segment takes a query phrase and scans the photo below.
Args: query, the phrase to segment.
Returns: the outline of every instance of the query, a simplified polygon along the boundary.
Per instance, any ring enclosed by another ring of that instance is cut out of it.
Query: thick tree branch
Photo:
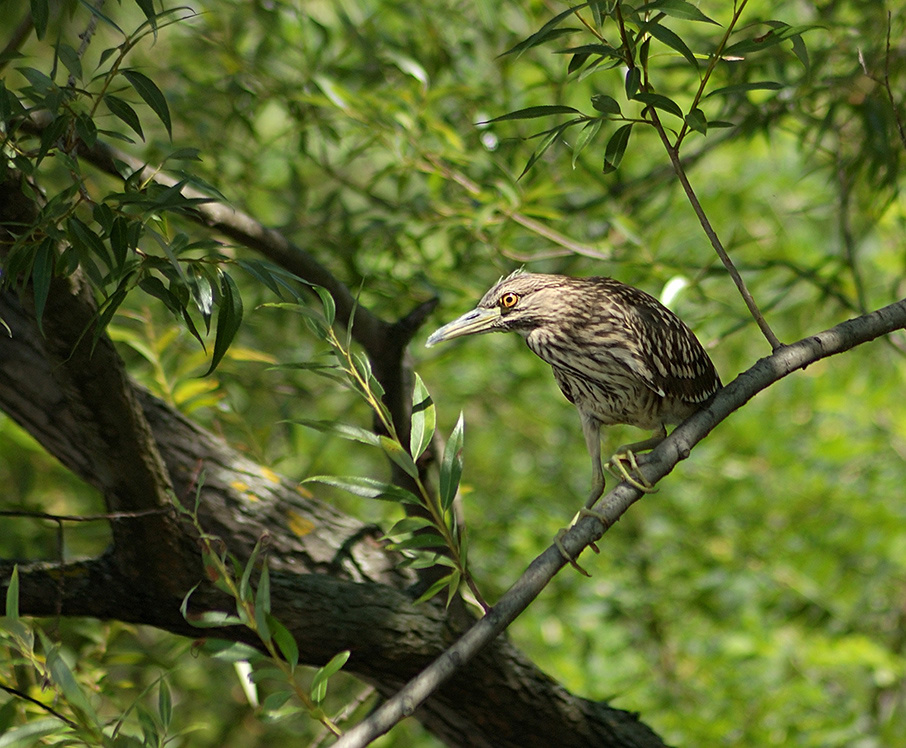
[[[835,327],[782,348],[762,359],[719,392],[709,406],[688,419],[654,450],[641,469],[643,477],[652,485],[671,472],[678,462],[688,457],[692,448],[713,430],[715,426],[765,388],[794,372],[824,358],[840,353],[906,326],[906,299],[869,314],[846,321]],[[438,688],[507,627],[537,596],[566,563],[559,549],[553,545],[533,561],[525,572],[492,609],[455,643],[397,694],[335,743],[338,748],[357,748],[368,744],[415,710]],[[561,538],[563,548],[574,558],[604,534],[644,494],[624,480],[600,500],[596,510],[606,518],[606,528],[597,518],[585,517]]]

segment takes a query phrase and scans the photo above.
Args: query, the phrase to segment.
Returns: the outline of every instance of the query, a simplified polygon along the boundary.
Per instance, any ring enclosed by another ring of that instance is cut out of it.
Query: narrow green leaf
[[[807,74],[810,72],[810,61],[807,47],[801,35],[798,34],[791,37],[792,45],[794,53],[802,64]]]
[[[586,44],[578,46],[556,51],[557,54],[572,54],[577,55],[581,54],[590,55],[594,54],[617,59],[622,60],[622,56],[619,50],[606,44]]]
[[[318,295],[322,303],[324,312],[324,316],[328,326],[332,326],[335,319],[336,307],[334,299],[327,289],[321,286],[315,285],[311,287]]]
[[[82,71],[81,60],[76,50],[66,43],[58,43],[56,50],[57,55],[69,72],[77,81],[81,82],[83,75]]]
[[[441,465],[439,482],[441,505],[446,511],[452,504],[458,489],[463,467],[463,458],[462,454],[464,443],[464,417],[462,412],[445,447]]]
[[[561,105],[540,105],[522,109],[479,123],[480,124],[487,124],[509,120],[528,119],[535,118],[557,114],[581,114],[578,110],[572,107]]]
[[[267,622],[272,632],[273,638],[285,660],[290,664],[291,668],[295,669],[299,661],[299,653],[298,646],[294,638],[284,625],[271,615],[267,614]]]
[[[49,18],[49,4],[48,0],[31,0],[31,11],[32,21],[37,39],[42,40],[46,32]]]
[[[655,11],[661,12],[666,15],[685,20],[709,23],[720,26],[720,24],[707,16],[698,8],[685,0],[655,0],[654,2],[648,3],[638,8],[636,12],[639,16]]]
[[[251,577],[261,549],[262,542],[260,538],[255,545],[251,554],[244,567],[239,586],[239,599],[244,602],[252,602]]]
[[[14,565],[8,584],[5,607],[5,613],[6,617],[15,621],[19,619],[19,584],[18,565]]]
[[[379,436],[380,445],[389,458],[397,465],[402,468],[405,473],[413,478],[418,478],[418,470],[411,456],[399,442],[385,435]]]
[[[412,398],[412,409],[410,443],[410,452],[413,459],[417,460],[425,451],[433,438],[436,426],[436,416],[435,407],[430,395],[420,376],[416,372]]]
[[[144,136],[139,117],[131,105],[124,100],[111,94],[106,94],[102,99],[110,112],[124,123],[144,141]]]
[[[648,33],[662,43],[680,53],[690,64],[694,68],[698,69],[698,62],[695,56],[686,44],[675,32],[655,21],[651,21],[641,27],[640,31]]]
[[[545,138],[532,154],[523,170],[519,176],[519,180],[525,175],[559,137],[565,129],[563,125],[548,132]]]
[[[691,110],[685,117],[685,121],[689,128],[704,135],[707,133],[707,127],[708,125],[706,117],[703,111],[696,107]]]
[[[416,599],[415,603],[418,604],[428,601],[441,591],[449,586],[452,580],[452,572],[451,574],[444,576],[437,580],[421,595]]]
[[[60,744],[59,740],[62,729],[61,721],[55,717],[39,719],[33,719],[17,727],[11,727],[3,732],[0,738],[0,748],[32,748],[37,745]],[[40,739],[52,736],[56,737],[50,742],[45,742]],[[15,704],[12,699],[7,704]]]
[[[603,119],[596,119],[589,122],[582,130],[577,138],[573,148],[572,167],[575,168],[579,156],[586,147],[597,135],[603,123]]]
[[[254,610],[255,619],[259,637],[264,642],[270,641],[272,634],[269,624],[269,616],[271,608],[271,594],[269,569],[265,561],[262,568],[255,595]]]
[[[449,576],[448,589],[446,605],[448,609],[450,605],[458,592],[461,580],[461,572],[455,568]]]
[[[403,518],[397,522],[385,533],[384,538],[388,538],[398,537],[411,534],[416,531],[432,525],[432,521],[426,517],[412,516]]]
[[[168,134],[172,139],[172,129],[169,108],[163,93],[153,81],[142,73],[134,70],[122,70],[123,74],[139,95],[157,115],[166,128]]]
[[[302,483],[316,482],[340,488],[360,497],[407,503],[421,506],[421,502],[410,492],[394,484],[380,481],[366,477],[350,476],[345,477],[322,475],[309,477]]]
[[[616,170],[621,162],[627,148],[633,125],[630,123],[619,128],[611,137],[605,149],[605,157],[603,171],[605,174],[610,173]]]
[[[217,328],[211,364],[204,376],[209,375],[219,364],[229,347],[242,322],[243,308],[241,297],[235,282],[226,272],[221,273],[221,295],[218,305]]]
[[[172,699],[170,690],[165,679],[162,677],[158,684],[158,712],[161,723],[166,732],[172,720]]]
[[[316,671],[311,684],[310,693],[312,700],[317,704],[321,704],[326,696],[328,680],[332,676],[342,668],[348,660],[351,653],[348,649],[336,655],[324,666]]]
[[[100,721],[86,694],[82,689],[68,665],[59,653],[56,647],[45,641],[47,666],[53,681],[60,689],[69,706],[82,715],[83,719],[100,729]]]
[[[43,314],[46,304],[54,271],[55,259],[54,242],[50,237],[46,237],[41,243],[36,251],[32,272],[32,282],[34,298],[35,316],[39,331],[43,334]]]
[[[536,32],[524,40],[500,55],[501,57],[513,54],[521,55],[526,50],[544,43],[565,34],[572,33],[579,30],[574,28],[557,28],[562,21],[572,16],[578,10],[588,5],[587,2],[566,9],[547,22]]]
[[[641,70],[637,67],[632,67],[627,71],[625,79],[625,91],[628,99],[633,99],[640,89],[641,81]]]
[[[205,611],[196,615],[189,615],[186,619],[189,624],[198,628],[216,628],[234,626],[247,625],[247,622],[241,618],[226,611]]]
[[[342,438],[367,444],[371,446],[380,446],[380,440],[377,434],[364,428],[332,421],[319,420],[295,419],[289,422],[309,427],[321,432],[336,435]]]
[[[444,549],[446,546],[444,539],[438,534],[431,532],[425,532],[406,537],[391,544],[392,549],[404,550]]]
[[[622,114],[620,106],[617,100],[609,95],[601,94],[594,94],[591,98],[591,102],[594,109],[606,115],[610,114],[619,116]]]
[[[568,64],[567,73],[571,74],[577,70],[581,69],[590,56],[590,53],[579,53],[572,56]]]
[[[728,95],[747,92],[757,90],[778,90],[784,87],[782,83],[771,81],[761,81],[757,82],[753,82],[736,84],[716,89],[708,93],[706,97],[721,95]]]
[[[680,118],[683,118],[683,112],[677,103],[667,97],[659,94],[641,92],[636,94],[634,99],[652,107],[663,110]]]

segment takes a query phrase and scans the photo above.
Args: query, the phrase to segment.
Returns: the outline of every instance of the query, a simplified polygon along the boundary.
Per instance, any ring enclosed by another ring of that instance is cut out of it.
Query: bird
[[[592,463],[592,488],[581,514],[594,514],[607,526],[602,516],[589,511],[603,493],[605,482],[601,461],[601,427],[622,423],[654,432],[649,439],[619,447],[612,460],[629,477],[619,460],[624,458],[637,470],[636,453],[651,450],[666,437],[666,426],[680,423],[702,407],[723,386],[713,363],[693,331],[672,312],[648,293],[609,277],[577,277],[516,271],[499,281],[486,293],[475,308],[436,330],[425,342],[428,347],[462,336],[495,332],[516,332],[524,338],[530,350],[550,365],[561,392],[578,408],[586,444]]]

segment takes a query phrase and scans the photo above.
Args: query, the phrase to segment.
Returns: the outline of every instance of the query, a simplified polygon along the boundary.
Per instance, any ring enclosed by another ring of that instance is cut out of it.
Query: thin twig
[[[748,309],[771,346],[773,351],[777,351],[782,345],[761,312],[737,269],[724,248],[701,205],[689,181],[676,149],[670,142],[666,132],[655,110],[649,108],[651,120],[660,137],[683,189],[708,239],[739,291]]]
[[[98,23],[98,14],[93,12],[88,15],[90,15],[87,27],[79,36],[81,41],[77,54],[77,58],[81,60],[90,44]],[[67,83],[70,88],[74,88],[76,84],[75,75],[70,73]],[[94,6],[95,10],[99,12],[104,4],[105,0],[96,0]]]
[[[56,522],[90,522],[142,517],[171,511],[171,507],[163,507],[143,510],[115,512],[86,515],[60,515],[34,511],[12,510],[0,510],[0,517],[11,517],[45,519]]]
[[[0,689],[8,693],[31,703],[46,711],[59,719],[74,729],[78,728],[77,724],[50,706],[38,700],[19,690],[6,685],[0,684]]]

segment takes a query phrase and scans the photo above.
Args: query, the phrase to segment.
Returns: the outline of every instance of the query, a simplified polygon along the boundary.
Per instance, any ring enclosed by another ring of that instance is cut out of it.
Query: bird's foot
[[[630,448],[613,455],[605,466],[617,477],[623,480],[644,493],[654,493],[658,491],[644,476],[640,471],[638,459]],[[623,463],[628,463],[629,468]]]
[[[564,535],[568,532],[569,528],[562,528],[558,532],[553,541],[563,558],[577,571],[584,576],[591,577],[591,575],[584,568],[580,566],[576,558],[571,557],[563,545],[561,540]],[[591,544],[596,553],[598,551],[597,547]]]
[[[554,539],[554,543],[563,557],[572,567],[585,576],[590,577],[591,575],[583,568],[578,564],[577,559],[569,555],[562,543],[562,537],[577,523],[580,518],[587,516],[593,517],[602,523],[605,531],[610,527],[611,523],[603,514],[593,511],[586,507],[582,507],[576,515],[569,527],[559,530]],[[592,549],[595,554],[599,554],[600,550],[595,542],[591,542],[587,545]]]

